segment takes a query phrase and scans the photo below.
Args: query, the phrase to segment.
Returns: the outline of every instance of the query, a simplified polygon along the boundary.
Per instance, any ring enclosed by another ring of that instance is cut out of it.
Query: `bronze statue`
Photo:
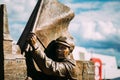
[[[28,38],[28,42],[30,45],[30,46],[29,50],[27,54],[31,54],[31,56],[35,61],[38,67],[41,71],[42,72],[35,73],[38,75],[30,76],[34,80],[77,80],[77,75],[75,71],[76,69],[76,64],[75,60],[70,58],[69,54],[73,51],[74,47],[73,41],[71,37],[70,38],[65,36],[61,36],[52,42],[50,47],[52,51],[49,51],[49,50],[47,47],[49,55],[52,54],[52,57],[47,57],[45,52],[43,52],[39,46],[39,41],[38,41],[36,36],[34,35],[36,34],[31,33]],[[30,52],[32,53],[29,53]],[[51,52],[53,53],[50,53]]]
[[[19,45],[22,53],[26,52],[25,53],[27,69],[27,75],[33,79],[34,80],[69,80],[76,80],[75,69],[76,64],[73,58],[69,57],[72,55],[70,54],[74,48],[74,43],[73,45],[69,44],[70,43],[65,40],[74,42],[69,32],[68,31],[68,26],[71,20],[73,19],[74,15],[73,11],[68,7],[62,4],[56,0],[38,0],[38,2],[36,5],[35,9],[34,9],[32,14],[17,44]],[[63,46],[63,49],[60,53],[55,50],[59,50],[56,48],[62,48]],[[64,35],[66,37],[60,37]],[[67,50],[64,51],[64,48],[65,49]],[[37,47],[35,46],[38,45]],[[49,79],[44,79],[47,78]],[[37,37],[37,40],[36,39]],[[37,42],[37,45],[36,43]]]

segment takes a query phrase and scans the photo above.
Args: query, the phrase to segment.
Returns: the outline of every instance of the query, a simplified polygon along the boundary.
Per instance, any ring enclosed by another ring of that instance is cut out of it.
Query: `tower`
[[[17,54],[15,51],[13,55],[13,48],[11,48],[15,45],[12,44],[13,41],[10,35],[8,24],[8,19],[7,14],[6,5],[2,4],[0,4],[0,80],[24,80],[26,76],[26,70],[25,59],[21,54]],[[17,50],[17,46],[15,49]]]
[[[0,7],[0,62],[1,60],[0,65],[0,73],[1,71],[0,75],[0,79],[3,80],[4,80],[4,56],[7,54],[12,54],[12,41],[14,40],[11,39],[8,27],[8,22],[7,13],[6,6],[3,4],[1,4]]]
[[[4,73],[5,75],[5,56],[8,54],[12,54],[12,41],[14,40],[11,39],[8,27],[8,21],[7,14],[6,5],[2,4],[0,4],[0,73],[1,71],[0,75],[0,79],[3,80],[4,80],[4,75],[5,77]]]
[[[12,52],[12,41],[13,41],[10,35],[10,33],[8,27],[8,18],[7,14],[6,5],[0,5],[4,8],[2,8],[3,12],[3,27],[2,25],[3,29],[3,46],[4,54],[11,54]]]

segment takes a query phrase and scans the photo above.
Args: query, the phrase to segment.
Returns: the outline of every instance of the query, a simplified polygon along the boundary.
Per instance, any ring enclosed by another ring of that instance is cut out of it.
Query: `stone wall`
[[[4,69],[5,73],[4,71],[5,75],[4,73],[5,79],[6,80],[25,80],[27,74],[26,73],[26,66],[25,59],[23,58],[20,58],[16,59],[5,59],[4,62]]]
[[[78,75],[78,80],[94,80],[95,79],[94,75],[95,77],[95,72],[94,63],[90,61],[81,61],[77,60],[76,63],[77,61],[77,69],[76,70],[78,74],[77,77]]]
[[[12,54],[12,40],[4,40],[3,42],[4,46],[3,44],[4,53],[11,54]]]

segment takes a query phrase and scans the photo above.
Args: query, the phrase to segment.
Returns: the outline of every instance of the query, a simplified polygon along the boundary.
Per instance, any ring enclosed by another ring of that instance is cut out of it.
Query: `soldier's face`
[[[68,47],[62,44],[57,44],[56,49],[56,57],[59,59],[64,59],[69,55],[69,51],[70,52]]]

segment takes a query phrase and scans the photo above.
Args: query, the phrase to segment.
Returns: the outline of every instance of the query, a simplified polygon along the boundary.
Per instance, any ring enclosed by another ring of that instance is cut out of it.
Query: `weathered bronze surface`
[[[29,20],[20,38],[18,42],[19,47],[20,45],[21,50],[24,50],[24,48],[27,36],[30,32],[30,31],[35,33],[44,46],[47,47],[48,44],[53,40],[57,38],[61,35],[65,35],[70,36],[69,32],[68,31],[68,27],[69,23],[74,16],[74,14],[72,10],[68,7],[62,4],[56,0],[39,0]]]
[[[56,0],[44,0],[42,7],[41,12],[39,16],[37,21],[36,22],[36,28],[35,32],[41,41],[42,41],[46,48],[48,44],[53,40],[57,38],[61,35],[68,35],[68,36],[70,35],[68,31],[68,27],[69,23],[74,16],[74,14],[69,7],[66,6],[60,3]]]
[[[52,40],[54,40],[62,35],[71,36],[68,31],[68,27],[69,23],[72,19],[74,16],[74,14],[72,10],[68,7],[62,4],[56,0],[38,0],[38,1],[35,8],[34,7],[33,13],[32,13],[28,22],[17,44],[20,46],[22,52],[24,52],[24,51],[27,46],[26,40],[28,36],[29,33],[32,32],[36,34],[41,43],[42,44],[40,44],[43,51],[44,51],[44,50]],[[37,67],[37,66],[33,60],[32,62],[32,57],[31,59],[28,53],[26,56],[26,60],[28,71],[28,75],[36,75],[33,73],[37,70],[38,71],[40,71]],[[30,70],[31,68],[32,70],[32,71]],[[44,48],[43,46],[44,44]]]
[[[34,30],[34,28],[33,30],[34,26],[38,12],[40,7],[41,1],[42,0],[38,0],[38,1],[29,19],[22,34],[19,39],[17,43],[19,46],[21,50],[22,53],[25,49],[26,47],[27,46],[26,41],[28,34]]]

